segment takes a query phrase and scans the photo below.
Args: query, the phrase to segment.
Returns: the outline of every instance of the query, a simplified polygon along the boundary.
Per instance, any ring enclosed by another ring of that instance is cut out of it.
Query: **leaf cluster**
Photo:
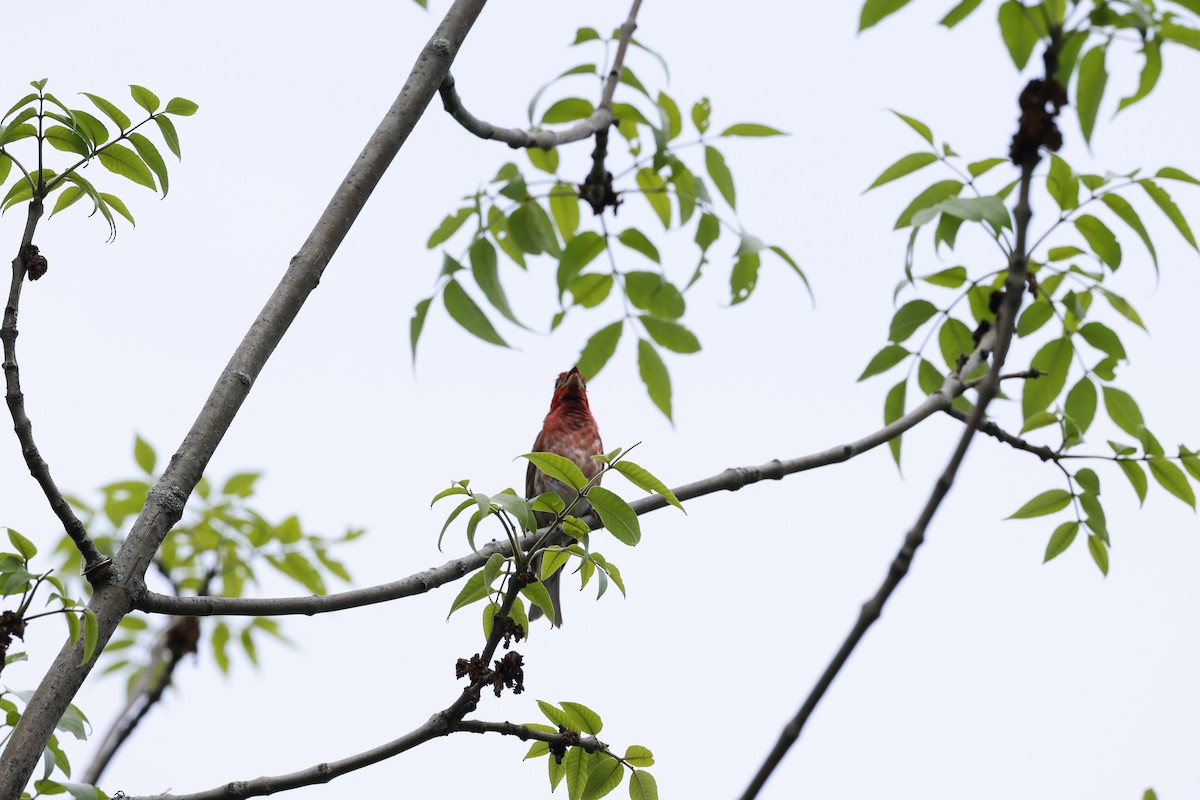
[[[127,205],[116,195],[102,191],[80,173],[92,161],[98,161],[105,170],[165,196],[169,189],[169,174],[159,147],[141,131],[152,122],[164,144],[177,159],[181,156],[179,138],[172,117],[193,115],[199,107],[194,102],[176,96],[164,105],[154,93],[138,84],[130,87],[131,98],[148,115],[136,123],[114,103],[93,93],[82,93],[107,121],[82,108],[71,108],[45,89],[46,79],[30,83],[35,90],[16,101],[0,120],[0,192],[16,166],[18,173],[0,201],[0,213],[21,202],[36,201],[44,203],[57,194],[51,216],[71,206],[86,196],[92,203],[91,215],[99,213],[108,225],[110,241],[116,234],[115,214],[135,224]],[[49,166],[55,151],[66,155],[65,166],[56,169]],[[20,155],[12,146],[26,140],[33,144],[33,152]],[[115,134],[107,125],[115,125]]]
[[[573,461],[553,453],[538,452],[522,455],[540,471],[574,490],[575,494],[569,501],[550,491],[531,499],[520,498],[511,487],[493,496],[469,489],[470,480],[459,480],[433,497],[432,504],[449,497],[465,497],[449,514],[439,536],[439,545],[450,525],[467,510],[472,511],[465,530],[469,546],[476,551],[475,537],[480,523],[493,518],[501,525],[513,555],[493,554],[483,568],[469,578],[452,603],[450,612],[491,597],[483,615],[484,638],[489,635],[500,601],[511,580],[520,580],[520,596],[515,600],[511,617],[529,631],[524,599],[540,607],[549,618],[554,619],[554,608],[544,582],[575,559],[579,562],[575,570],[580,576],[582,590],[595,575],[599,584],[597,598],[604,596],[610,581],[625,595],[625,588],[618,566],[591,548],[590,526],[570,512],[587,504],[596,511],[604,527],[621,543],[634,547],[641,539],[640,523],[632,507],[616,493],[598,485],[605,472],[615,471],[643,490],[661,495],[667,502],[683,511],[682,505],[668,487],[645,468],[624,458],[630,450],[617,449],[594,458],[603,464],[603,470],[590,481]],[[543,532],[528,549],[522,547],[521,538]],[[540,573],[529,572],[540,556]],[[561,533],[566,542],[560,542],[554,537]]]
[[[1037,179],[1058,213],[1034,240],[1028,255],[1030,298],[1016,322],[1016,337],[1035,345],[1021,393],[1021,435],[1039,429],[1055,430],[1057,442],[1045,446],[1050,460],[1078,458],[1101,404],[1111,423],[1133,441],[1106,440],[1113,455],[1089,456],[1114,461],[1144,502],[1148,485],[1146,470],[1164,490],[1195,508],[1195,492],[1188,479],[1200,481],[1200,463],[1184,444],[1170,457],[1145,423],[1136,400],[1116,384],[1118,367],[1129,360],[1120,331],[1113,323],[1144,330],[1146,326],[1136,309],[1110,286],[1121,266],[1129,261],[1114,226],[1132,233],[1146,251],[1136,259],[1158,271],[1158,254],[1153,240],[1130,196],[1137,194],[1165,217],[1193,250],[1198,246],[1190,224],[1161,182],[1200,185],[1199,181],[1183,170],[1166,166],[1147,178],[1137,171],[1121,174],[1078,173],[1063,157],[1049,152]],[[886,395],[883,418],[889,423],[904,415],[907,388],[914,375],[922,394],[939,390],[947,370],[955,373],[984,330],[995,323],[998,293],[1004,288],[1007,270],[970,271],[962,264],[914,277],[915,244],[922,227],[933,228],[933,250],[953,252],[964,225],[992,240],[1006,259],[1013,253],[1012,222],[1004,203],[1018,182],[997,168],[1009,162],[998,157],[966,162],[946,143],[938,144],[928,126],[912,117],[896,114],[927,143],[929,149],[907,154],[881,172],[868,191],[938,163],[954,176],[928,185],[909,202],[896,221],[896,229],[911,228],[905,259],[905,277],[895,294],[912,287],[946,291],[950,297],[939,304],[924,296],[901,304],[890,321],[887,344],[870,359],[859,380],[887,372],[907,361],[907,373]],[[1071,507],[1076,520],[1057,527],[1046,550],[1046,561],[1065,551],[1082,525],[1089,531],[1089,549],[1100,571],[1107,573],[1110,541],[1095,473],[1089,469],[1073,473],[1063,469],[1069,488],[1045,491],[1018,510],[1014,518],[1041,516]],[[992,191],[981,183],[1000,174],[1004,183]],[[954,401],[963,412],[971,409],[970,399],[962,396]],[[901,441],[890,441],[894,458],[900,463]]]
[[[763,252],[778,258],[805,280],[802,270],[782,247],[766,244],[736,223],[737,196],[733,174],[716,142],[721,138],[777,136],[783,132],[759,123],[735,123],[718,132],[711,130],[711,102],[705,97],[692,105],[689,122],[697,138],[683,142],[685,120],[677,102],[667,92],[648,89],[631,68],[623,65],[619,84],[632,94],[628,102],[613,102],[616,130],[625,145],[626,167],[616,168],[606,163],[619,198],[638,195],[666,231],[690,230],[699,252],[697,263],[684,272],[665,262],[651,234],[636,226],[610,232],[606,215],[588,224],[580,210],[582,187],[561,173],[558,149],[525,151],[531,166],[546,177],[527,174],[514,162],[504,164],[494,178],[443,219],[426,242],[431,249],[445,244],[463,230],[468,234],[457,258],[446,251],[433,295],[417,303],[411,326],[413,357],[432,301],[440,296],[449,316],[462,328],[493,345],[508,346],[489,314],[467,289],[470,285],[508,324],[527,329],[510,304],[498,256],[503,253],[510,267],[526,271],[535,257],[556,261],[557,308],[548,324],[553,332],[571,312],[595,309],[610,300],[620,302],[621,315],[592,334],[581,351],[578,367],[593,380],[611,359],[627,329],[637,338],[637,368],[651,400],[669,419],[672,414],[671,381],[662,353],[691,354],[702,349],[698,337],[682,322],[687,309],[686,294],[701,277],[723,228],[733,232],[738,242],[729,273],[730,305],[747,301],[757,285]],[[595,112],[594,103],[580,96],[563,97],[539,111],[545,91],[565,80],[588,76],[601,83],[608,70],[586,62],[566,71],[537,91],[529,106],[529,122],[538,128],[579,122]],[[605,39],[593,28],[580,28],[573,44],[602,43]],[[719,206],[709,188],[709,180],[724,204]]]
[[[629,791],[632,800],[657,800],[658,794],[656,781],[646,768],[654,765],[653,753],[647,748],[639,745],[630,745],[623,756],[617,756],[605,747],[589,752],[579,744],[568,747],[565,752],[557,752],[549,742],[537,741],[530,748],[524,759],[553,756],[547,762],[551,791],[555,791],[565,778],[569,800],[599,800],[621,784],[626,769],[630,770]],[[574,732],[594,737],[604,728],[600,716],[591,709],[579,703],[564,701],[556,705],[539,700],[538,705],[544,715],[553,725],[529,722],[526,727],[544,733]]]
[[[350,530],[336,540],[304,529],[298,517],[292,515],[275,524],[250,504],[261,473],[243,472],[229,476],[218,487],[207,477],[201,479],[181,521],[168,533],[153,563],[174,594],[240,597],[259,582],[259,573],[265,566],[315,595],[325,594],[331,577],[349,583],[350,572],[330,551],[335,545],[357,539],[364,531]],[[157,479],[158,457],[153,447],[140,437],[135,437],[134,458],[141,475],[102,486],[99,501],[89,503],[73,495],[66,498],[76,508],[101,552],[112,555],[124,540],[127,525],[140,513]],[[163,626],[152,626],[143,615],[127,614],[103,655],[109,660],[102,673],[125,673],[129,692],[159,663],[151,655],[167,629]],[[228,673],[231,663],[229,644],[236,643],[251,663],[258,664],[257,640],[262,634],[287,642],[279,622],[269,618],[253,618],[237,629],[226,619],[215,617],[205,621],[211,653],[220,671]],[[66,536],[56,546],[63,560],[62,574],[79,574],[79,553]]]

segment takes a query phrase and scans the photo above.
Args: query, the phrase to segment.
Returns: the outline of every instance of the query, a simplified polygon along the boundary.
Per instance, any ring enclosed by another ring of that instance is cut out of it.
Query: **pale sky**
[[[431,13],[397,2],[168,5],[132,1],[103,14],[72,4],[10,7],[5,27],[29,36],[20,58],[10,54],[0,96],[16,100],[39,77],[61,98],[92,91],[132,109],[127,83],[198,101],[201,112],[178,123],[183,153],[164,201],[93,166],[87,174],[124,198],[139,223],[107,245],[105,225],[73,208],[38,229],[51,273],[26,289],[20,316],[22,381],[39,446],[63,489],[81,495],[133,473],[134,433],[173,453],[227,359],[396,93],[447,4],[433,0]],[[638,379],[631,336],[589,390],[606,446],[641,443],[636,459],[673,485],[854,440],[880,427],[883,397],[900,373],[854,383],[884,341],[908,233],[891,231],[896,215],[936,170],[860,196],[883,167],[925,144],[885,109],[916,116],[970,159],[1006,154],[1023,82],[1000,45],[993,2],[950,34],[934,24],[951,3],[920,3],[856,38],[858,2],[793,8],[766,2],[675,4],[645,0],[636,36],[670,62],[669,92],[686,112],[700,95],[712,98],[714,127],[752,120],[790,131],[791,137],[720,144],[737,179],[740,219],[750,232],[787,248],[809,274],[817,306],[786,267],[766,258],[754,298],[728,306],[729,234],[687,303],[703,353],[667,358],[676,391],[674,427],[652,407]],[[1152,785],[1164,800],[1200,794],[1200,686],[1197,682],[1200,531],[1192,511],[1154,485],[1143,509],[1115,465],[1097,462],[1114,547],[1107,580],[1095,569],[1081,540],[1050,566],[1040,563],[1049,534],[1066,516],[1002,521],[1037,492],[1062,486],[1058,469],[979,437],[913,568],[763,793],[764,798],[1137,798]],[[663,798],[727,798],[740,793],[876,588],[958,438],[959,422],[935,417],[905,437],[902,477],[883,448],[842,465],[695,501],[642,518],[643,543],[632,551],[601,533],[593,545],[621,567],[630,595],[564,592],[567,626],[524,642],[527,693],[483,698],[475,719],[541,722],[535,700],[578,701],[600,713],[612,749],[649,746]],[[525,453],[545,415],[555,375],[572,364],[585,338],[621,313],[612,303],[570,320],[551,337],[502,328],[516,350],[497,349],[461,332],[435,304],[413,374],[407,332],[413,304],[429,294],[442,259],[424,243],[441,218],[508,159],[533,174],[525,155],[463,132],[434,101],[263,374],[211,465],[210,476],[263,469],[256,506],[275,521],[295,512],[314,532],[366,527],[369,536],[339,551],[360,587],[397,579],[467,551],[460,527],[434,546],[448,504],[429,509],[429,498],[457,478],[494,492],[523,483]],[[295,649],[264,643],[258,671],[241,658],[223,679],[206,652],[177,671],[177,687],[143,724],[101,782],[108,793],[194,792],[233,780],[293,771],[375,747],[419,725],[458,696],[453,662],[480,649],[479,606],[444,621],[458,584],[415,599],[284,623]],[[1200,259],[1150,205],[1134,195],[1159,248],[1160,281],[1132,233],[1115,225],[1127,258],[1111,287],[1137,305],[1151,333],[1118,327],[1132,363],[1118,373],[1165,447],[1198,446],[1192,348]],[[568,47],[577,26],[617,27],[627,6],[536,1],[487,7],[453,67],[461,95],[476,116],[520,126],[531,94],[552,76],[599,53]],[[1179,167],[1196,174],[1198,53],[1168,47],[1164,78],[1151,98],[1110,121],[1117,97],[1133,92],[1138,61],[1119,58],[1089,155],[1071,109],[1064,112],[1065,158],[1082,170]],[[458,735],[290,798],[547,794],[545,761],[520,763],[527,745],[509,738]],[[0,520],[49,549],[59,532],[10,435],[0,450]],[[534,261],[527,276],[503,264],[518,317],[544,331],[553,312],[551,265]],[[687,276],[695,262],[690,231],[665,235],[640,198],[629,197],[613,229],[637,224],[659,241],[670,274]],[[62,640],[62,628],[42,623],[29,629],[30,662],[5,669],[5,686],[32,689]],[[964,231],[955,255],[918,249],[919,275],[964,262],[974,272],[1003,267],[996,251]],[[121,682],[92,675],[77,701],[101,734],[121,703]],[[647,85],[664,86],[657,63],[635,52],[629,64]],[[590,144],[564,152],[563,176],[583,178]],[[1172,196],[1195,222],[1200,201],[1196,188],[1171,184]],[[15,248],[25,216],[16,208],[0,220],[0,235]],[[1046,338],[1014,344],[1009,364],[1021,368]],[[1034,197],[1036,231],[1055,213],[1043,193]],[[1098,426],[1087,450],[1104,453],[1116,429]],[[264,595],[301,594],[295,585],[267,577]],[[1001,423],[1018,430],[1019,406],[994,406]],[[79,772],[90,757],[86,744],[69,750]],[[631,500],[640,490],[612,481]]]

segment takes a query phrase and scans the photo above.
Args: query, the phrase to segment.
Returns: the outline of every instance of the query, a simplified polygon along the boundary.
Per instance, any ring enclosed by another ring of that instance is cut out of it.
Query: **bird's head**
[[[561,373],[556,380],[554,394],[551,406],[552,409],[557,408],[567,403],[580,403],[584,408],[588,407],[585,378],[578,368],[572,368],[571,370]]]

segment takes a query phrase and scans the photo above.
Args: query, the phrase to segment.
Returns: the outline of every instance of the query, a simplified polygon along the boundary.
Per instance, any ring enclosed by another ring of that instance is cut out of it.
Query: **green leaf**
[[[532,147],[525,150],[527,156],[534,167],[551,175],[556,173],[559,163],[559,156],[556,148],[552,148],[548,150],[544,150],[538,147]]]
[[[884,425],[889,425],[904,415],[907,379],[903,379],[890,389],[885,399],[884,408]],[[901,451],[901,436],[895,436],[888,443],[894,460],[899,468]]]
[[[1164,167],[1155,172],[1155,177],[1180,181],[1190,183],[1194,185],[1200,185],[1200,181],[1182,170],[1172,167]]]
[[[673,140],[682,132],[682,118],[678,106],[670,96],[660,91],[657,98],[657,104],[662,113],[667,140]],[[648,95],[643,86],[642,92]]]
[[[1047,408],[1063,389],[1067,379],[1072,356],[1072,346],[1069,338],[1060,338],[1051,341],[1042,347],[1031,361],[1031,366],[1042,373],[1037,379],[1025,381],[1023,389],[1022,406],[1023,417],[1027,419],[1033,414]]]
[[[1097,393],[1094,383],[1085,375],[1068,393],[1065,403],[1065,412],[1075,422],[1081,433],[1086,432],[1094,419],[1097,406]]]
[[[694,124],[700,134],[704,134],[707,130],[709,126],[709,120],[711,109],[711,104],[708,97],[703,97],[692,106],[691,117]]]
[[[739,123],[729,126],[718,135],[722,137],[728,136],[759,137],[789,135],[784,132],[773,127],[757,123]]]
[[[130,85],[131,95],[135,102],[150,114],[153,115],[158,109],[160,105],[160,100],[154,93],[144,87],[137,85]]]
[[[96,154],[102,165],[111,172],[124,177],[153,190],[157,188],[151,171],[143,160],[133,150],[118,144],[110,144]]]
[[[1070,504],[1072,495],[1064,489],[1053,489],[1041,493],[1025,504],[1017,511],[1008,517],[1008,519],[1023,519],[1046,515],[1062,510]]]
[[[127,130],[131,124],[131,120],[122,111],[109,101],[96,95],[84,92],[83,94],[103,113],[111,119],[118,127],[122,131]]]
[[[1135,461],[1123,458],[1119,458],[1116,463],[1122,470],[1131,484],[1139,499],[1140,503],[1144,502],[1147,492],[1148,486],[1148,482],[1142,467]]]
[[[432,298],[427,298],[418,302],[414,308],[414,312],[410,322],[410,336],[412,357],[415,363],[417,346],[425,321]]]
[[[93,656],[98,640],[98,621],[94,612],[90,609],[85,609],[82,620],[83,640],[83,655],[79,666],[81,666],[87,663]]]
[[[624,326],[624,320],[619,320],[599,330],[589,338],[582,351],[577,363],[578,369],[590,380],[594,379],[614,354],[622,334]]]
[[[916,171],[937,161],[937,156],[930,152],[915,152],[904,156],[883,171],[863,193]]]
[[[938,308],[928,301],[921,299],[908,302],[897,311],[891,320],[888,338],[894,343],[898,344],[908,339],[913,333],[938,312]]]
[[[643,315],[639,319],[652,339],[661,346],[673,352],[685,354],[698,352],[702,347],[695,335],[681,324],[672,321],[658,319],[654,317]]]
[[[933,285],[951,288],[957,288],[961,286],[966,282],[967,276],[967,269],[963,266],[956,266],[925,276],[920,276],[920,280],[922,280]]]
[[[1127,393],[1122,390],[1109,386],[1103,386],[1103,393],[1105,408],[1113,422],[1125,432],[1136,437],[1144,427],[1144,420],[1136,401]]]
[[[1108,76],[1105,63],[1106,43],[1095,47],[1086,53],[1081,60],[1076,87],[1076,104],[1082,133],[1086,143],[1090,141]]]
[[[656,171],[649,167],[645,167],[636,172],[636,181],[647,201],[660,220],[666,230],[670,227],[671,219],[671,205],[666,188],[666,183]]]
[[[1174,225],[1187,242],[1195,249],[1199,249],[1195,238],[1185,218],[1168,193],[1148,178],[1137,181]]]
[[[638,356],[639,374],[646,387],[651,400],[670,421],[672,417],[672,405],[670,377],[666,367],[658,353],[652,344],[644,339],[638,339]]]
[[[536,581],[521,588],[520,592],[527,600],[541,608],[546,617],[553,620],[555,617],[555,612],[553,602],[548,591],[541,581]]]
[[[1101,196],[1100,200],[1137,234],[1151,255],[1152,261],[1157,272],[1158,266],[1156,252],[1150,237],[1139,216],[1133,208],[1123,197],[1110,192]]]
[[[736,305],[748,299],[756,286],[758,274],[761,263],[761,257],[755,251],[739,255],[731,272],[731,304]]]
[[[1058,423],[1059,417],[1054,413],[1047,411],[1039,411],[1027,418],[1021,428],[1019,433],[1023,434],[1029,431]]]
[[[1079,330],[1079,333],[1089,344],[1116,359],[1123,360],[1127,358],[1125,350],[1117,334],[1105,325],[1097,322],[1084,324]]]
[[[658,800],[658,793],[656,781],[651,774],[642,770],[633,770],[630,777],[629,790],[631,800]]]
[[[956,371],[959,367],[959,357],[972,353],[975,345],[972,333],[966,324],[955,318],[947,318],[940,328],[938,337],[939,349],[948,368]]]
[[[986,221],[996,231],[1012,227],[1011,218],[1002,200],[997,196],[986,196],[984,197],[963,198],[955,197],[944,200],[931,207],[930,212],[938,211],[964,220],[977,221]],[[924,224],[918,222],[918,215],[914,214],[912,220],[914,224]]]
[[[998,20],[1003,40],[1016,67],[1020,70],[1024,69],[1039,39],[1038,31],[1028,17],[1035,11],[1026,8],[1016,0],[1008,0],[999,7]]]
[[[592,103],[586,99],[574,97],[561,99],[549,107],[544,113],[541,120],[541,124],[555,124],[584,119],[591,115],[595,109]]]
[[[501,338],[484,313],[455,280],[451,279],[446,285],[443,292],[443,299],[447,312],[463,328],[484,341],[507,348],[507,343]]]
[[[498,274],[498,266],[495,248],[487,239],[475,239],[470,248],[469,255],[473,277],[477,284],[493,307],[514,324],[521,325],[512,311]]]
[[[981,4],[982,0],[962,0],[943,17],[938,23],[948,28],[952,28],[967,17],[970,14]]]
[[[1065,160],[1056,155],[1050,154],[1051,163],[1046,180],[1047,190],[1062,210],[1071,210],[1078,207],[1079,180]]]
[[[566,777],[568,793],[568,800],[582,800],[582,794],[587,782],[588,770],[592,757],[580,747],[571,747],[568,751],[567,755],[563,762],[563,771]]]
[[[621,232],[617,238],[623,245],[640,253],[656,263],[662,263],[658,250],[642,232],[635,228],[630,228]]]
[[[432,249],[447,240],[457,232],[468,219],[476,213],[476,209],[472,207],[463,207],[445,217],[435,230],[431,234],[426,245],[428,249]]]
[[[610,293],[615,280],[611,274],[600,274],[590,273],[579,276],[568,288],[574,299],[574,304],[587,308],[595,307],[604,301]]]
[[[153,448],[144,440],[139,436],[135,436],[134,454],[135,462],[143,472],[148,475],[152,475],[156,464],[156,454]]]
[[[973,162],[967,165],[968,171],[972,178],[978,177],[1001,164],[1009,163],[1009,159],[996,157]]]
[[[133,217],[124,203],[116,196],[106,193],[99,193],[99,198],[105,202],[110,207],[118,212],[132,225],[136,224]]]
[[[1103,541],[1097,536],[1093,535],[1089,535],[1087,540],[1090,554],[1103,575],[1107,576],[1109,567],[1109,561],[1107,549]]]
[[[912,117],[903,114],[894,110],[891,110],[893,114],[906,123],[911,128],[930,144],[934,144],[933,136],[929,127],[922,122]]]
[[[636,486],[648,492],[659,494],[671,505],[686,513],[686,511],[670,488],[650,472],[639,465],[628,461],[619,461],[613,467]]]
[[[898,11],[910,2],[910,0],[866,0],[861,11],[858,30],[861,32],[873,26],[888,16]]]
[[[861,381],[878,374],[884,373],[906,358],[911,353],[901,345],[891,344],[886,346],[873,356],[867,366],[857,380]]]
[[[598,800],[613,791],[623,780],[624,766],[613,756],[605,754],[596,754],[599,756],[589,770],[588,778],[580,800]]]
[[[721,153],[711,146],[705,146],[705,161],[707,171],[722,196],[731,208],[736,208],[736,194],[732,176]]]
[[[525,202],[511,214],[508,220],[509,233],[513,240],[524,252],[536,255],[546,251],[557,258],[561,258],[561,253],[551,220],[540,204],[531,201]]]
[[[543,452],[533,452],[519,456],[533,463],[538,470],[551,477],[556,479],[578,491],[582,491],[588,482],[580,468],[571,460],[555,453]]]
[[[91,149],[89,143],[75,131],[63,126],[50,126],[45,131],[44,138],[51,146],[60,151],[74,153],[86,157],[91,156]]]
[[[164,113],[172,114],[180,116],[190,116],[196,113],[198,106],[195,102],[179,97],[175,97],[170,100],[164,110]],[[160,117],[155,117],[156,121]]]
[[[1041,298],[1028,306],[1019,316],[1016,331],[1018,336],[1025,337],[1039,329],[1053,317],[1053,308],[1049,302]]]
[[[624,758],[626,762],[635,767],[646,767],[653,766],[654,762],[653,754],[649,749],[639,745],[630,745],[627,749]]]
[[[574,187],[564,183],[558,183],[551,191],[549,199],[551,214],[565,242],[569,244],[578,228],[580,219],[578,190]]]
[[[133,144],[139,156],[145,161],[159,181],[164,197],[168,192],[169,184],[168,175],[165,163],[156,146],[146,137],[139,133],[135,132],[129,134],[129,139]]]
[[[1196,497],[1183,470],[1171,461],[1160,457],[1151,457],[1148,462],[1150,473],[1161,486],[1169,492],[1194,509],[1196,505]]]
[[[604,238],[592,231],[584,231],[570,240],[564,249],[557,273],[557,280],[560,300],[568,287],[587,265],[606,249],[607,244]]]
[[[913,224],[913,217],[917,212],[934,206],[952,197],[958,196],[964,186],[959,180],[947,179],[933,184],[917,195],[901,213],[893,228],[898,230]]]
[[[567,714],[569,722],[566,727],[584,734],[592,736],[598,735],[604,727],[599,715],[594,711],[586,706],[575,702],[561,701],[559,704]]]
[[[1140,74],[1138,89],[1131,95],[1121,99],[1118,105],[1118,112],[1138,102],[1148,96],[1155,86],[1162,71],[1162,59],[1159,38],[1143,39],[1141,52],[1145,58],[1145,63]]]
[[[459,609],[474,603],[487,597],[490,593],[490,587],[486,585],[484,571],[480,570],[474,573],[465,583],[453,602],[447,618]]]
[[[1083,236],[1094,253],[1113,270],[1119,268],[1122,257],[1122,252],[1116,237],[1106,225],[1096,217],[1085,214],[1077,217],[1074,223],[1076,228]]]
[[[1079,524],[1076,520],[1059,525],[1051,536],[1046,549],[1043,564],[1062,554],[1073,542],[1079,529]]]
[[[169,118],[160,115],[153,118],[159,129],[162,136],[170,151],[174,154],[177,159],[181,159],[181,153],[178,135],[173,123]]]
[[[28,539],[15,530],[7,528],[9,540],[23,559],[27,561],[35,556],[38,551],[36,546]]]

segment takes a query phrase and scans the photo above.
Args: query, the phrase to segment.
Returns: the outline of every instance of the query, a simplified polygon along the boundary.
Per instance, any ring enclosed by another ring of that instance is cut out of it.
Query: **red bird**
[[[591,413],[587,397],[585,378],[576,367],[558,376],[550,409],[532,448],[533,452],[549,452],[570,459],[590,481],[602,471],[602,464],[590,457],[604,452],[596,422]],[[576,496],[575,489],[541,472],[530,462],[527,472],[526,495],[529,500],[545,492],[555,492],[568,503]],[[555,609],[554,627],[562,626],[562,617],[559,587],[562,569],[545,582]],[[570,511],[573,516],[580,517],[592,510],[585,498]],[[533,620],[543,616],[543,610],[534,605],[528,617]],[[540,525],[546,525],[552,517],[541,511],[538,515]],[[540,557],[533,566],[535,574],[540,574]]]

